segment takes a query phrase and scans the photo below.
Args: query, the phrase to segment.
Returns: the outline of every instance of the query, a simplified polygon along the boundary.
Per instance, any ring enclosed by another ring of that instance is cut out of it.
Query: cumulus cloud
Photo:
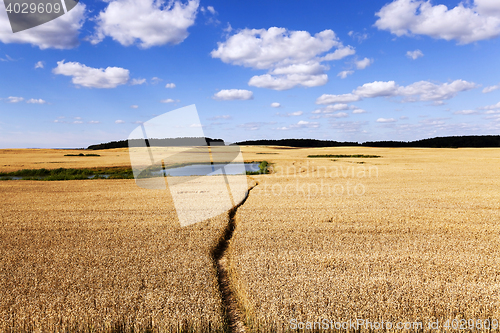
[[[136,109],[140,106],[137,105],[131,105],[130,108]]]
[[[362,109],[356,108],[358,109],[355,109],[351,112],[354,114],[361,114],[366,113],[366,111]]]
[[[272,104],[271,102],[271,107],[276,108],[280,108],[281,106],[281,104],[277,102],[273,102]]]
[[[44,67],[44,63],[43,61],[39,61],[35,64],[34,68],[36,69],[41,68],[43,69]]]
[[[171,98],[167,99],[160,100],[161,103],[176,103],[180,102],[179,100],[169,99]]]
[[[297,112],[292,112],[284,114],[279,113],[275,114],[282,117],[286,117],[301,116],[303,113],[303,111],[295,111]]]
[[[136,43],[142,48],[148,48],[155,46],[169,44],[175,45],[180,43],[186,39],[188,35],[188,28],[194,24],[199,4],[199,0],[189,0],[186,4],[180,1],[150,0],[115,0],[109,2],[109,5],[97,16],[96,21],[97,25],[95,34],[91,39],[92,44],[96,44],[100,42],[107,36],[125,46],[129,46]]]
[[[177,86],[173,83],[167,83],[165,87],[165,88],[172,89],[176,87]]]
[[[117,120],[116,119],[115,124],[123,124],[126,122],[122,120]]]
[[[500,35],[500,2],[493,0],[475,0],[472,5],[468,5],[467,2],[461,2],[455,7],[451,9],[444,5],[432,5],[430,1],[418,0],[396,0],[384,6],[376,15],[380,18],[375,23],[376,27],[381,30],[387,30],[398,36],[408,35],[426,35],[437,39],[456,40],[461,44],[466,44],[482,40],[494,38]]]
[[[321,114],[319,113],[327,114],[339,111],[348,110],[352,108],[356,108],[353,106],[349,106],[348,104],[340,103],[336,103],[338,104],[331,105],[327,105],[327,106],[313,111],[312,113],[315,114]]]
[[[247,90],[239,89],[231,89],[227,90],[222,90],[214,94],[213,98],[217,100],[248,100],[253,99],[253,92]]]
[[[145,83],[146,83],[146,79],[132,79],[130,82],[131,85],[141,85]]]
[[[370,66],[373,62],[373,60],[368,58],[364,58],[364,59],[357,61],[355,61],[356,68],[359,70],[365,69],[366,68]]]
[[[345,79],[348,75],[351,75],[355,72],[351,70],[345,70],[347,71],[342,71],[337,74],[337,76],[341,78],[341,79]]]
[[[316,100],[316,104],[324,104],[345,103],[358,101],[364,98],[387,97],[403,97],[403,102],[430,101],[439,101],[451,99],[460,92],[469,90],[479,87],[475,83],[462,80],[456,80],[450,83],[437,84],[426,81],[420,81],[407,86],[399,86],[393,81],[377,81],[365,84],[357,88],[348,94],[336,95],[323,94]]]
[[[275,129],[280,130],[288,130],[295,129],[314,128],[319,128],[320,126],[318,122],[312,122],[300,120],[298,123],[289,125],[290,126],[279,127]]]
[[[381,123],[392,123],[397,121],[393,118],[378,118],[376,121],[376,122]]]
[[[414,51],[407,51],[406,56],[411,59],[415,60],[419,58],[424,56],[424,55],[421,50],[418,49]]]
[[[7,98],[7,102],[10,103],[18,103],[24,101],[24,98],[23,97],[19,97],[11,96]]]
[[[0,42],[7,44],[14,43],[30,44],[38,47],[43,50],[51,48],[58,49],[68,49],[73,48],[79,45],[78,34],[85,20],[85,5],[80,2],[70,11],[66,14],[46,23],[17,33],[13,33],[9,22],[5,6],[0,5]]]
[[[493,86],[485,87],[482,91],[483,93],[487,93],[500,89],[500,85],[495,85]]]
[[[361,99],[359,96],[349,93],[350,94],[334,95],[328,94],[324,94],[321,96],[316,100],[316,104],[323,104],[344,103],[348,103],[358,101]]]
[[[263,70],[268,70],[267,74],[259,75],[252,77],[248,84],[252,86],[277,90],[286,90],[297,86],[312,87],[327,84],[328,76],[324,73],[330,68],[323,62],[337,60],[356,53],[352,47],[343,45],[332,30],[325,30],[312,36],[308,31],[290,31],[284,28],[272,27],[268,29],[244,29],[228,37],[226,41],[218,43],[218,48],[211,52],[212,58],[218,58],[225,63]],[[331,52],[334,47],[335,51]]]
[[[334,114],[327,114],[326,117],[329,118],[345,118],[349,116],[346,112],[338,112]]]
[[[129,80],[129,70],[118,67],[107,67],[106,69],[100,68],[94,68],[86,66],[77,62],[69,62],[65,63],[63,59],[62,61],[57,62],[57,67],[52,70],[53,73],[72,77],[72,83],[76,85],[91,88],[114,88],[120,85],[126,84]]]
[[[36,99],[32,98],[28,100],[27,99],[26,103],[33,104],[46,104],[47,102],[45,100],[41,99]]]

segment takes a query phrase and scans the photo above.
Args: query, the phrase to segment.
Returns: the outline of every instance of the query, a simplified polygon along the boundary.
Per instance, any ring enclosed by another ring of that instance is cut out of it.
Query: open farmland
[[[272,163],[274,174],[250,177],[259,182],[234,217],[236,227],[225,256],[231,288],[248,331],[285,331],[294,320],[312,322],[325,319],[339,322],[360,319],[382,322],[423,322],[451,319],[500,319],[500,152],[495,149],[391,149],[356,147],[301,149],[281,147],[241,147],[246,161],[266,160]],[[207,221],[180,228],[169,191],[139,189],[131,180],[84,180],[55,182],[33,181],[0,181],[1,210],[0,249],[0,331],[176,331],[183,325],[197,331],[222,330],[225,319],[216,266],[212,254],[223,236],[232,214],[225,213]],[[37,151],[30,151],[30,158],[23,162],[22,150],[0,151],[1,171],[13,171],[43,163],[42,167],[69,159],[77,159],[71,167],[127,166],[127,150],[98,151],[101,157],[60,157],[68,152],[50,151],[37,158]],[[307,155],[377,155],[381,158],[308,158]],[[4,154],[20,155],[12,159]]]
[[[223,317],[215,267],[210,253],[222,236],[227,224],[227,213],[186,228],[180,228],[168,191],[146,190],[137,187],[133,180],[85,180],[55,182],[33,181],[4,181],[0,183],[1,208],[0,251],[0,332],[48,332],[103,331],[126,332],[151,330],[165,332],[175,332],[181,328],[191,328],[197,331],[222,331]]]
[[[282,330],[297,327],[299,322],[316,322],[326,319],[332,323],[360,319],[372,322],[422,322],[425,330],[429,321],[439,321],[441,330],[447,319],[500,319],[500,152],[495,149],[379,149],[353,148],[319,149],[277,149],[278,155],[270,155],[268,160],[275,163],[275,175],[254,177],[260,183],[237,213],[237,226],[230,248],[230,265],[236,292],[249,327],[256,331]],[[307,154],[370,154],[383,156],[377,159],[306,159]],[[371,326],[355,327],[364,330]]]

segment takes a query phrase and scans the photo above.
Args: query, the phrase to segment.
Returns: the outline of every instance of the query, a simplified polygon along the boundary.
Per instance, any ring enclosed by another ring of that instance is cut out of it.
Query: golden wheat
[[[231,278],[249,327],[254,331],[284,330],[296,328],[298,323],[319,322],[325,318],[328,325],[357,319],[397,323],[422,322],[424,331],[438,319],[442,330],[447,320],[500,319],[500,176],[500,153],[495,149],[393,149],[337,148],[333,149],[266,149],[280,154],[265,157],[274,164],[275,174],[255,177],[260,183],[237,213],[237,226],[230,248]],[[351,159],[333,161],[329,159],[306,159],[307,154],[373,154],[383,156],[378,159]],[[360,325],[359,329],[367,330],[372,327]]]
[[[130,180],[91,180],[54,182],[8,181],[0,183],[1,208],[0,249],[0,332],[41,332],[108,331],[135,332],[150,329],[157,332],[175,332],[182,329],[192,329],[196,331],[222,331],[224,320],[215,267],[210,253],[221,237],[227,224],[227,213],[184,229],[178,225],[170,196],[166,191],[140,189]]]

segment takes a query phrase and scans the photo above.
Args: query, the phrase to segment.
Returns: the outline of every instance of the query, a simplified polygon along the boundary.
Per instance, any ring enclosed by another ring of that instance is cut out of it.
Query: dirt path
[[[250,188],[247,195],[243,201],[232,209],[229,213],[229,219],[228,226],[222,239],[215,249],[212,255],[214,259],[218,273],[218,280],[219,288],[222,298],[226,318],[230,331],[236,333],[242,333],[247,331],[244,322],[244,317],[239,308],[230,282],[229,275],[228,250],[229,242],[233,235],[234,230],[236,226],[235,218],[238,208],[244,204],[253,188],[259,184],[256,184]]]

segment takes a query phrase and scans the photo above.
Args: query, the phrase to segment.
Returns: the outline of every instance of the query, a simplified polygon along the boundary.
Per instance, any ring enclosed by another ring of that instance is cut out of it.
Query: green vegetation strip
[[[259,165],[259,171],[246,171],[246,174],[249,175],[268,174],[269,172],[268,168],[269,164],[267,161],[261,161]],[[257,163],[255,162],[246,162],[249,163]]]
[[[46,181],[69,180],[94,179],[134,179],[132,168],[114,168],[77,169],[70,168],[46,169],[45,168],[39,169],[25,169],[7,173],[3,172],[0,172],[0,180],[41,180]]]
[[[374,155],[366,155],[358,154],[356,155],[309,155],[306,157],[311,158],[378,158],[382,156]]]

